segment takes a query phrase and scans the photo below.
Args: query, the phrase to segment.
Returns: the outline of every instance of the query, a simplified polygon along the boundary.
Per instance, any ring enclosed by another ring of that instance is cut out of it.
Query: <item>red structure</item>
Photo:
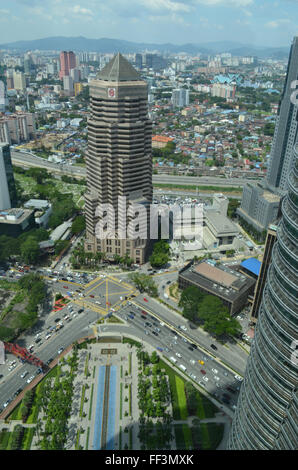
[[[68,51],[62,51],[60,54],[60,69],[59,76],[61,80],[65,76],[69,76],[70,74],[70,70],[76,68],[76,59],[75,55],[72,51],[66,52]]]
[[[4,345],[5,351],[9,352],[13,354],[22,360],[27,361],[38,367],[39,367],[44,370],[48,367],[38,358],[32,354],[25,348],[20,347],[18,344],[16,344],[4,342]]]

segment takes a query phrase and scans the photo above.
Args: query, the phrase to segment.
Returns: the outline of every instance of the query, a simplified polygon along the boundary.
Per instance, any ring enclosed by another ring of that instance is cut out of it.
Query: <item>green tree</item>
[[[86,226],[85,217],[81,215],[80,215],[76,217],[72,224],[71,229],[72,234],[77,234],[83,231],[83,229],[84,231]]]
[[[25,242],[21,244],[21,256],[25,263],[29,264],[33,263],[34,264],[38,260],[40,252],[39,245],[35,238],[33,237],[28,237],[26,241]]]

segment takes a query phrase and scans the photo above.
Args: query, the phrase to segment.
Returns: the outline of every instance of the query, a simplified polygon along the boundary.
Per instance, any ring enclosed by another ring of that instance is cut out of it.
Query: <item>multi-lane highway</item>
[[[243,178],[233,178],[211,177],[204,176],[200,177],[166,175],[165,175],[153,175],[153,183],[160,184],[183,185],[214,186],[242,187],[247,183],[247,179]],[[57,164],[36,156],[31,153],[21,152],[13,150],[11,154],[13,164],[17,165],[21,165],[29,167],[39,167],[44,168],[54,173],[61,174],[65,174],[81,178],[86,178],[86,169],[80,167],[63,164]],[[257,180],[250,180],[251,182],[255,182]]]

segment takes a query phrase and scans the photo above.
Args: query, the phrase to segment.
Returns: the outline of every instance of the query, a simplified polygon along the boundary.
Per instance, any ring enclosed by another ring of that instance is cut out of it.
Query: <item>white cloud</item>
[[[73,12],[76,14],[88,15],[92,15],[92,11],[90,9],[84,8],[79,5],[77,5],[73,7]]]
[[[287,24],[291,23],[291,20],[287,19],[278,19],[266,23],[265,26],[269,28],[277,28],[285,24]]]
[[[235,7],[245,7],[253,4],[255,0],[196,0],[197,5],[198,4],[202,4],[208,6],[224,6],[228,7],[232,6]]]
[[[187,5],[178,1],[178,2],[170,0],[141,0],[140,2],[145,8],[156,11],[165,10],[173,12],[189,12],[191,8]]]

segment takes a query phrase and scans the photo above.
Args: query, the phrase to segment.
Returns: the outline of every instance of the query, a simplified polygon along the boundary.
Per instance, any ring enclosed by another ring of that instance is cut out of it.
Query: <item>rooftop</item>
[[[111,60],[97,75],[97,79],[101,80],[110,81],[120,82],[125,81],[140,81],[141,77],[131,64],[118,52]]]

